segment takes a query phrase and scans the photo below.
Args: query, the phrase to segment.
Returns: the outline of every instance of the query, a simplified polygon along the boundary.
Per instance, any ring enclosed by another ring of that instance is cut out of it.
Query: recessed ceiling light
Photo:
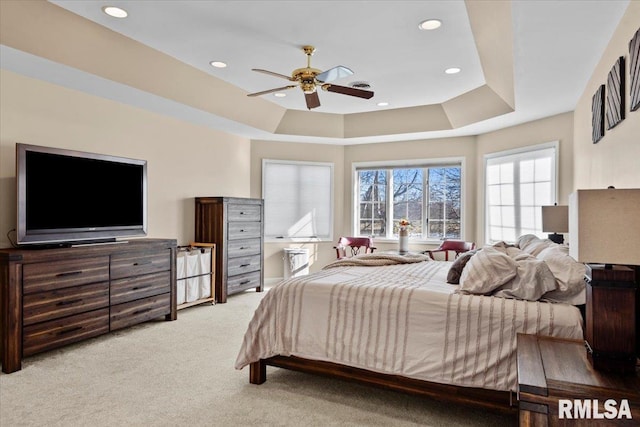
[[[288,96],[284,93],[278,92],[274,94],[275,97],[279,97],[280,98]]]
[[[227,66],[228,65],[224,62],[218,61],[212,61],[211,60],[210,65],[217,68],[226,68]]]
[[[128,16],[128,14],[125,10],[118,7],[110,6],[106,6],[102,8],[103,12],[108,15],[117,18],[124,18]]]
[[[460,72],[461,70],[461,69],[456,67],[452,67],[445,70],[446,75],[447,74],[456,74]]]
[[[417,27],[421,30],[432,30],[436,29],[440,27],[442,23],[440,20],[436,19],[431,19],[423,21]]]
[[[378,106],[382,107],[387,106],[390,104],[387,102],[378,102],[377,105]]]

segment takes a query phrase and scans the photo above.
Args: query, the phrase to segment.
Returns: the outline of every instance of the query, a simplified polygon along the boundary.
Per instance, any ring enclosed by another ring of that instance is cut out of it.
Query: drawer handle
[[[55,276],[58,277],[64,277],[78,275],[83,273],[83,271],[81,270],[79,271],[75,271],[59,273]]]
[[[250,280],[246,280],[241,282],[240,281],[240,285],[244,285],[249,283],[252,281]]]
[[[137,266],[147,265],[152,263],[152,261],[139,261],[141,262],[136,262],[132,265]]]
[[[238,249],[242,250],[249,249],[249,247],[246,247],[242,246]]]
[[[80,330],[84,328],[81,326],[77,326],[75,327],[69,328],[58,332],[57,335],[59,336],[74,332]]]
[[[137,315],[142,314],[148,312],[152,310],[152,308],[148,308],[144,309],[138,310],[133,313],[133,315]]]
[[[151,287],[151,285],[148,285],[144,286],[137,286],[132,288],[132,290],[138,290],[145,289]]]
[[[241,264],[239,267],[241,268],[250,266],[252,264]]]
[[[74,304],[83,301],[81,297],[77,299],[65,301],[61,301],[56,304],[58,306],[62,306]]]

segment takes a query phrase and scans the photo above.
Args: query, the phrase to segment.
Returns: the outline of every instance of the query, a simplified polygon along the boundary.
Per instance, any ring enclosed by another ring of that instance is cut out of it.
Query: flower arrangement
[[[405,220],[404,218],[400,220],[399,223],[400,230],[408,230],[406,229],[410,226],[410,222],[406,219]]]

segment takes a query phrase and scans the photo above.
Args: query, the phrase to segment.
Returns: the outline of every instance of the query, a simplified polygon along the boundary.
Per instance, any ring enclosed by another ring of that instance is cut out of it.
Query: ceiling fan
[[[253,97],[298,87],[300,87],[305,94],[306,104],[309,110],[320,106],[320,102],[317,90],[318,86],[327,91],[367,99],[372,98],[375,92],[354,87],[342,86],[328,83],[337,79],[348,76],[353,74],[353,71],[346,67],[342,66],[337,66],[323,72],[322,71],[311,67],[311,57],[316,49],[312,46],[303,46],[302,49],[307,56],[307,67],[294,70],[290,76],[262,69],[253,69],[251,70],[281,78],[298,83],[272,89],[249,94],[247,96]]]

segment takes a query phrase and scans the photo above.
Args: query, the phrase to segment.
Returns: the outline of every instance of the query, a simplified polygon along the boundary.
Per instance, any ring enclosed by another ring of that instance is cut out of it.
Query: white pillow
[[[515,277],[517,268],[516,262],[504,253],[493,247],[486,247],[479,251],[470,259],[462,272],[457,292],[462,293],[487,295],[489,294]]]
[[[531,234],[527,234],[519,237],[516,244],[520,249],[536,257],[540,252],[549,247],[557,244],[547,239],[541,239],[536,236]]]
[[[557,285],[557,289],[543,296],[546,299],[555,302],[561,302],[576,305],[585,304],[586,298],[584,277],[586,270],[585,265],[576,261],[569,255],[567,246],[559,245],[554,245],[545,249],[538,254],[537,258],[544,261],[548,266],[555,278]]]

